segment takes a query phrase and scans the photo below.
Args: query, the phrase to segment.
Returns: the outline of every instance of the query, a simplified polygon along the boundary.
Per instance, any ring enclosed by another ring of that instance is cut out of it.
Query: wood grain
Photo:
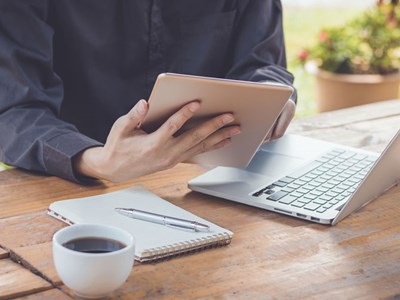
[[[381,152],[400,127],[400,100],[394,100],[385,102],[370,104],[321,114],[308,118],[293,121],[289,128],[288,132],[292,133],[320,139],[353,147],[377,152]]]
[[[35,273],[37,275],[43,278],[54,286],[58,286],[62,284],[62,283],[56,271],[53,261],[52,248],[52,242],[43,243],[34,245],[17,248],[13,251],[11,258],[19,261],[21,265]]]
[[[22,297],[20,297],[17,299],[24,300],[38,300],[49,299],[66,300],[73,299],[61,291],[57,289],[52,289],[42,292],[40,292],[26,296]]]
[[[1,248],[0,249],[0,259],[7,258],[8,256],[8,252],[5,250]]]
[[[39,277],[35,275],[20,265],[14,262],[9,259],[0,259],[0,299],[9,299],[47,290],[52,288],[51,284]]]
[[[134,185],[139,184],[149,189],[157,189],[159,192],[175,184],[170,177],[177,178],[179,180],[192,178],[202,173],[205,169],[195,165],[180,164],[171,170],[164,171],[156,173],[133,180],[118,184],[98,181],[92,185],[81,185],[50,176],[44,176],[24,171],[17,169],[13,169],[0,172],[0,218],[16,216],[29,212],[40,211],[44,211],[53,201],[77,197],[84,197],[113,191]],[[158,183],[162,182],[163,186]]]
[[[325,129],[330,129],[338,127],[342,127],[359,123],[367,120],[374,121],[380,119],[386,119],[391,117],[400,115],[400,99],[395,99],[397,100],[386,101],[378,103],[374,103],[328,112],[323,113],[310,117],[297,120],[290,125],[300,132],[304,132]]]

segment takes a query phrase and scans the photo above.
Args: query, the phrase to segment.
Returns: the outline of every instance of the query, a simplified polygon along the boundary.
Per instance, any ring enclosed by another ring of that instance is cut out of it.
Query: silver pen
[[[209,226],[205,224],[200,223],[196,221],[187,220],[159,214],[149,212],[130,208],[115,208],[115,211],[119,213],[128,217],[136,219],[150,222],[159,224],[178,229],[190,230],[198,232],[206,232],[210,230]]]

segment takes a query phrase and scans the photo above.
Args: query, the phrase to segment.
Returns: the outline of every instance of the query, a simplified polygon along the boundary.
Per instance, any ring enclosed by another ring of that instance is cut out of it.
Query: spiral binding
[[[141,254],[143,256],[140,258],[136,258],[141,262],[153,261],[152,262],[174,257],[185,254],[188,254],[207,249],[212,248],[223,246],[230,244],[232,237],[229,233],[220,233],[215,235],[187,241],[161,247],[157,247],[148,249]]]

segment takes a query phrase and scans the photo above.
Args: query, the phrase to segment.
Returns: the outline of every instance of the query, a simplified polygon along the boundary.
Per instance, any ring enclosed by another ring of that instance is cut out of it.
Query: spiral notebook
[[[51,204],[48,209],[48,214],[70,225],[75,224],[94,223],[111,225],[122,228],[130,232],[136,238],[135,259],[142,262],[155,260],[217,246],[230,244],[233,234],[232,232],[197,216],[159,197],[151,192],[140,186],[134,186],[130,188],[114,192],[89,197],[64,200],[57,201]],[[194,221],[206,224],[210,226],[210,232],[197,232],[172,228],[162,225],[127,217],[118,213],[114,209],[118,207],[132,208]]]

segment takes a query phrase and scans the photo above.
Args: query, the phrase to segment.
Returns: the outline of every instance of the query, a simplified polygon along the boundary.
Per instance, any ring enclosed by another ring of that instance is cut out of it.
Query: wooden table
[[[352,215],[333,227],[316,224],[193,192],[188,189],[186,182],[205,171],[199,166],[181,164],[170,170],[147,176],[121,184],[104,183],[93,186],[82,186],[53,177],[42,176],[15,169],[0,172],[0,298],[7,298],[27,296],[28,299],[67,299],[74,295],[59,280],[52,261],[51,244],[52,234],[66,225],[46,215],[46,208],[55,200],[93,195],[112,191],[136,184],[140,184],[164,198],[196,214],[233,231],[234,237],[230,245],[175,258],[157,263],[140,264],[136,263],[127,282],[110,296],[125,299],[197,299],[201,298],[256,299],[297,299],[304,298],[343,299],[400,299],[400,188],[396,186],[360,211]],[[290,132],[372,150],[380,151],[399,127],[400,121],[400,99],[322,114],[309,118],[293,121]]]

